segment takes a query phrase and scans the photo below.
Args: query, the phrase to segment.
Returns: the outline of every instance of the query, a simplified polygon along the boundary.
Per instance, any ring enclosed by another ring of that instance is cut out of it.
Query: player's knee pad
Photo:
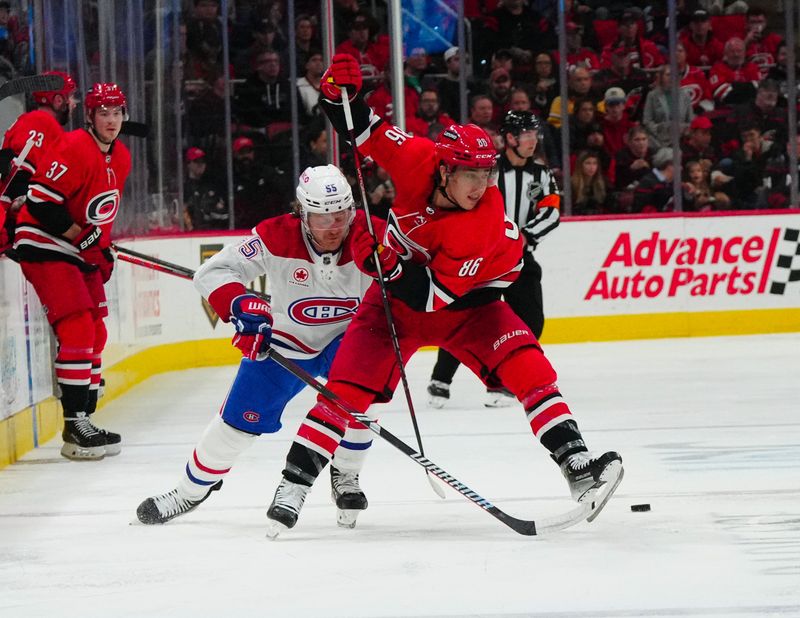
[[[375,399],[375,395],[354,384],[343,382],[329,382],[328,388],[334,391],[339,397],[344,402],[350,407],[360,411],[366,411]],[[318,395],[318,401],[325,404],[326,412],[332,414],[339,416],[347,416],[345,412],[340,410],[338,405],[322,395]],[[365,426],[353,420],[348,417],[348,426],[357,429],[365,429]]]
[[[541,350],[531,346],[518,349],[513,352],[500,363],[495,372],[504,387],[513,393],[523,403],[532,391],[555,383],[557,378],[556,372]]]
[[[108,334],[103,319],[97,317],[94,321],[94,354],[99,355],[103,352],[108,338]]]
[[[84,310],[68,315],[56,322],[53,326],[60,349],[65,350],[80,350],[91,355],[94,345],[95,330],[94,321],[89,310]]]

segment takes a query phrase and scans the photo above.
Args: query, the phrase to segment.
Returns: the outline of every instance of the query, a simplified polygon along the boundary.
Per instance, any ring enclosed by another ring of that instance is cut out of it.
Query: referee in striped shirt
[[[559,225],[560,219],[560,192],[552,171],[535,156],[539,139],[540,121],[531,111],[511,111],[506,114],[501,129],[506,146],[499,160],[498,186],[504,197],[507,216],[517,224],[527,240],[523,266],[518,279],[504,291],[504,298],[521,319],[526,323],[538,339],[542,333],[544,322],[540,265],[534,259],[533,252],[541,239]],[[450,385],[460,362],[445,349],[440,349],[428,388],[430,407],[442,408],[449,398]],[[503,407],[516,403],[516,399],[506,389],[489,387],[487,391],[486,407]]]

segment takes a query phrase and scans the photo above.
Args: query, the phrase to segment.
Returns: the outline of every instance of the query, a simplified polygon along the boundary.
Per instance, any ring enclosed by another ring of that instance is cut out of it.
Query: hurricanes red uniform
[[[687,65],[681,77],[680,84],[681,89],[689,95],[693,107],[696,111],[704,101],[709,105],[713,105],[713,97],[710,84],[704,73],[698,68]]]
[[[751,62],[746,62],[741,66],[737,68],[732,67],[723,61],[718,61],[712,68],[709,75],[709,82],[712,88],[714,98],[717,102],[724,103],[733,90],[735,84],[751,82],[755,89],[760,79],[760,68],[755,64]]]

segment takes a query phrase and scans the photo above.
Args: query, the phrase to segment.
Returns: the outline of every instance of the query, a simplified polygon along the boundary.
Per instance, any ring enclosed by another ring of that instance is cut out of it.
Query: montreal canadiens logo
[[[300,283],[306,282],[309,278],[309,271],[305,268],[301,267],[296,269],[295,270],[292,276],[294,280]]]
[[[355,315],[360,303],[359,298],[304,298],[291,304],[288,309],[288,314],[293,321],[299,324],[309,326],[315,326],[333,324],[348,321]]]
[[[108,223],[114,220],[118,211],[120,195],[118,189],[103,192],[91,198],[87,205],[86,212],[86,218],[88,222],[97,225]]]
[[[260,419],[260,414],[253,411],[248,411],[243,414],[243,418],[247,421],[251,423],[257,423]]]

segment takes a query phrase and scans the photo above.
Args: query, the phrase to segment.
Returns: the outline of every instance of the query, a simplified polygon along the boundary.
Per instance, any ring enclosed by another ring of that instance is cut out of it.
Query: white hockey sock
[[[372,444],[372,439],[373,433],[367,428],[362,426],[362,428],[357,428],[347,427],[345,434],[334,454],[332,465],[341,471],[353,473],[359,473],[363,465],[369,448]],[[370,418],[374,418],[373,415],[369,414]]]
[[[225,423],[220,416],[216,415],[208,425],[195,448],[186,466],[178,486],[179,492],[184,495],[193,498],[198,498],[204,496],[211,486],[225,476],[241,453],[245,451],[253,442],[256,436],[238,430]]]

